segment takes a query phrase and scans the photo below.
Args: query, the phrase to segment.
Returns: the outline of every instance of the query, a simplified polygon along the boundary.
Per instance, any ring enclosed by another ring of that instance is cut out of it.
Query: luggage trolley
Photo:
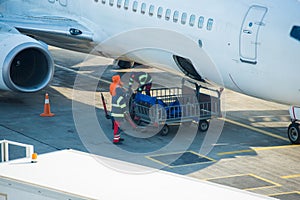
[[[209,120],[214,117],[221,117],[220,100],[221,91],[220,91],[196,85],[196,91],[182,84],[182,87],[160,88],[150,89],[151,96],[148,96],[142,93],[135,93],[132,98],[131,102],[130,111],[131,116],[138,125],[142,125],[142,122],[148,124],[161,128],[160,135],[167,135],[169,132],[169,125],[173,125],[181,123],[190,123],[194,121],[198,122],[199,130],[204,133],[209,127]],[[212,94],[203,93],[202,90],[207,92]]]

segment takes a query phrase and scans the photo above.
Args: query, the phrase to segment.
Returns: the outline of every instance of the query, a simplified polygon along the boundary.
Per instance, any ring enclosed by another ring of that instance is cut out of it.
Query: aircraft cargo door
[[[257,53],[258,37],[260,27],[264,24],[262,22],[267,11],[267,7],[257,6],[255,5],[250,7],[245,17],[241,28],[240,37],[240,60],[247,63],[256,64],[257,62]]]

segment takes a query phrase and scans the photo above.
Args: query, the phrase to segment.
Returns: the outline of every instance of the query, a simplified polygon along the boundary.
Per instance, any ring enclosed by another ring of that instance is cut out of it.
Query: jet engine
[[[53,76],[54,70],[54,63],[51,55],[46,45],[30,37],[23,35],[18,32],[0,32],[0,90],[7,90],[23,92],[35,92],[40,90],[44,88],[51,80]]]

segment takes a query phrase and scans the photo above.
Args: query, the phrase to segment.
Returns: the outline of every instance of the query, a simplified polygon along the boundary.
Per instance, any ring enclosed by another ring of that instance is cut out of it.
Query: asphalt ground
[[[169,134],[165,136],[160,135],[157,127],[145,124],[136,129],[126,124],[122,136],[126,140],[120,145],[112,145],[113,133],[111,127],[111,120],[106,118],[100,94],[104,95],[109,110],[110,108],[110,96],[108,90],[111,77],[116,74],[120,74],[125,85],[130,70],[121,70],[114,66],[111,59],[90,56],[54,48],[50,48],[55,60],[56,68],[54,78],[51,84],[40,92],[28,94],[0,91],[0,139],[4,139],[34,145],[35,151],[40,154],[66,149],[74,149],[152,167],[154,171],[160,169],[226,185],[285,200],[300,199],[300,157],[299,152],[300,146],[290,144],[286,132],[289,122],[288,106],[265,101],[233,92],[225,89],[222,95],[222,117],[210,119],[210,126],[207,132],[199,132],[197,123],[193,122],[189,124],[182,123],[171,124]],[[136,71],[140,70],[149,72],[153,78],[154,87],[167,87],[180,86],[182,78],[169,73],[147,67],[140,67],[132,70]],[[54,117],[40,117],[44,106],[45,93],[49,94],[51,110],[55,115]],[[20,157],[25,151],[21,148],[10,146],[10,157],[14,159]],[[109,166],[115,168],[119,166]]]

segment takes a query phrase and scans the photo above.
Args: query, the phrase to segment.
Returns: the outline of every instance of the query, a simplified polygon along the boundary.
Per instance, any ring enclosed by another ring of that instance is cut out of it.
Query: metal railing
[[[136,94],[135,98],[131,104],[133,105],[132,109],[134,112],[135,116],[139,117],[141,121],[148,123],[152,123],[159,124],[174,122],[174,123],[185,122],[196,120],[208,120],[213,117],[217,117],[221,116],[220,101],[220,96],[218,91],[212,90],[217,94],[213,95],[202,93],[197,94],[192,90],[192,94],[183,94],[182,88],[174,87],[169,88],[157,88],[151,89],[151,96],[141,96],[140,94]]]
[[[26,158],[31,158],[32,154],[34,153],[34,149],[33,145],[30,145],[17,142],[10,141],[6,140],[2,140],[1,142],[0,140],[1,150],[1,162],[8,162],[9,160],[9,145],[13,145],[21,147],[24,147],[26,150]]]

